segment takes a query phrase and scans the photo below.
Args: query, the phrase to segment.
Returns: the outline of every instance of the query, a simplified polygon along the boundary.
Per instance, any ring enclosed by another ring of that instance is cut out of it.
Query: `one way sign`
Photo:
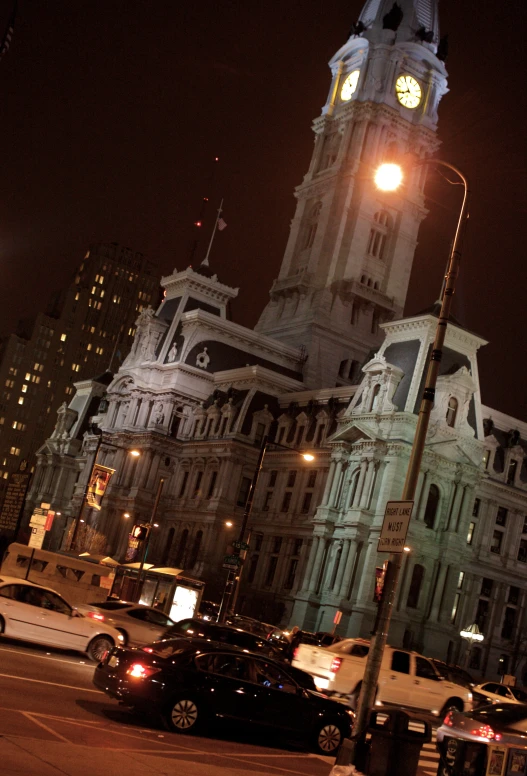
[[[378,552],[403,553],[414,501],[403,501],[393,502],[387,502],[384,519],[377,550]]]

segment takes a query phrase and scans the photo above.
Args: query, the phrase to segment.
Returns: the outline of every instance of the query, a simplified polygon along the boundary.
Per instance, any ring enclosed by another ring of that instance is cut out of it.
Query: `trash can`
[[[413,717],[399,709],[386,711],[374,711],[371,716],[368,731],[370,735],[370,748],[368,768],[367,773],[371,776],[416,776],[421,749],[423,744],[431,741],[431,724],[425,720]]]
[[[486,765],[486,761],[487,745],[485,744],[458,739],[451,737],[445,736],[442,741],[438,742],[438,749],[440,756],[440,760],[437,772],[438,776],[456,776],[461,773],[467,776],[484,776],[487,770]]]

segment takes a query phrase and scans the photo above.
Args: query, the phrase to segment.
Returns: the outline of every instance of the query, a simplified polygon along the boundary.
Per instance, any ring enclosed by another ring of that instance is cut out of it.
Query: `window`
[[[264,502],[262,508],[263,511],[269,511],[271,499],[272,499],[273,491],[271,490],[266,492]]]
[[[472,516],[474,517],[478,517],[480,509],[481,501],[479,498],[475,498],[473,506]]]
[[[271,556],[269,563],[265,580],[265,586],[270,587],[273,583],[278,561],[278,556]]]
[[[187,543],[188,539],[189,531],[188,529],[184,529],[181,535],[178,548],[177,554],[175,560],[175,564],[178,568],[180,566],[184,556]]]
[[[22,393],[26,393],[28,389],[28,386],[25,384],[23,384],[21,388]]]
[[[307,487],[310,488],[314,488],[316,483],[317,473],[316,471],[311,471],[309,474],[307,483]]]
[[[218,473],[217,471],[213,471],[209,482],[209,486],[207,494],[207,499],[211,499],[213,495],[215,486],[216,484]]]
[[[502,507],[498,507],[496,519],[496,524],[501,526],[505,526],[506,524],[507,519],[508,511],[506,508]]]
[[[483,458],[483,462],[485,469],[488,469],[488,466],[490,458],[490,450],[486,449],[484,452]]]
[[[292,496],[292,492],[290,491],[286,491],[282,502],[281,509],[280,511],[283,513],[288,511],[291,501]]]
[[[527,563],[527,540],[521,538],[520,543],[517,559],[522,562]]]
[[[522,533],[527,533],[527,516],[524,516],[524,522],[523,524]]]
[[[259,684],[271,689],[296,694],[297,690],[296,684],[277,666],[268,664],[258,660],[255,661],[256,673],[256,682]]]
[[[62,342],[66,341],[67,337],[67,335],[66,333],[62,333],[60,337],[60,341]]]
[[[251,478],[243,477],[241,483],[238,495],[237,501],[237,505],[240,506],[245,507],[249,493],[251,485]]]
[[[461,571],[459,573],[457,587],[458,590],[462,589],[465,575],[465,572]]]
[[[280,553],[280,552],[282,545],[282,537],[278,536],[273,538],[273,548],[272,552],[276,554]]]
[[[433,666],[429,661],[422,657],[416,656],[415,659],[415,673],[417,677],[425,678],[430,680],[439,681],[439,677]]]
[[[265,425],[261,423],[257,423],[255,437],[255,442],[261,443],[265,433],[266,429]]]
[[[203,472],[199,471],[198,473],[197,471],[193,492],[193,498],[197,498],[201,496],[201,492],[200,489],[203,476]]]
[[[287,486],[286,487],[290,488],[294,487],[296,479],[297,472],[294,470],[290,471],[289,471],[288,475]]]
[[[480,595],[490,597],[492,592],[493,584],[493,580],[487,578],[483,578],[482,581],[481,591]]]
[[[517,605],[519,600],[519,595],[520,591],[518,587],[512,586],[509,589],[509,593],[507,603],[514,604],[512,605]]]
[[[291,590],[293,588],[298,564],[298,559],[292,558],[290,562],[287,576],[283,587],[287,590]]]
[[[507,477],[506,481],[508,485],[514,485],[518,463],[517,459],[511,459],[508,469]]]
[[[18,400],[18,404],[21,405],[25,404],[24,403],[24,397],[22,396],[20,396]]]
[[[254,537],[254,547],[255,551],[259,552],[261,550],[263,539],[263,534],[259,533],[256,533]]]
[[[301,509],[301,513],[304,514],[308,514],[309,512],[312,499],[312,492],[305,492],[304,497]]]
[[[431,484],[429,489],[424,516],[424,523],[428,528],[433,529],[434,527],[439,501],[440,494],[437,485]]]
[[[270,473],[269,483],[268,487],[274,487],[276,482],[278,472],[276,471],[278,470],[272,470]]]
[[[456,592],[451,613],[451,623],[453,624],[455,623],[461,597],[461,593],[457,592]]]
[[[448,404],[446,415],[446,421],[447,425],[453,428],[455,425],[458,409],[458,400],[454,397],[450,397]]]
[[[322,203],[318,202],[313,206],[305,227],[305,234],[303,246],[304,250],[311,248],[314,242],[318,225],[319,218],[322,207]]]
[[[391,219],[387,211],[382,210],[375,213],[372,226],[370,231],[370,235],[367,250],[368,254],[381,260],[385,258],[385,251],[387,239],[391,228]]]
[[[473,541],[474,536],[474,532],[476,524],[473,522],[469,523],[469,527],[467,535],[467,545],[471,545]]]
[[[19,456],[21,451],[20,448],[15,447],[11,447],[10,450],[10,454],[14,456]]]
[[[392,657],[391,670],[397,672],[406,674],[410,674],[410,657],[409,653],[398,651],[394,651]]]
[[[13,388],[15,384],[15,383],[13,380],[7,379],[5,383],[5,386],[9,388]]]
[[[479,599],[477,608],[476,612],[475,621],[478,627],[482,631],[484,631],[487,618],[489,610],[489,601],[484,599]]]
[[[188,471],[185,471],[183,477],[179,493],[179,498],[183,497],[186,490],[187,485],[188,481],[189,473]]]
[[[199,530],[196,534],[192,547],[188,564],[188,568],[190,569],[194,567],[198,559],[199,553],[200,548],[203,536],[203,531]]]
[[[80,364],[73,363],[72,366],[72,370],[76,372],[79,372],[80,370]]]
[[[512,638],[514,627],[516,615],[516,609],[510,607],[506,607],[504,617],[501,633],[501,637],[504,639],[509,640]]]
[[[498,530],[494,530],[492,540],[491,542],[490,551],[495,554],[501,554],[501,549],[503,538],[503,532]]]
[[[417,608],[424,574],[424,567],[417,563],[414,567],[410,584],[407,600],[407,607],[412,608]]]
[[[347,360],[341,360],[339,368],[339,373],[338,371],[339,376],[345,378],[346,376],[347,369],[346,369],[348,362]]]
[[[247,580],[251,584],[254,580],[257,568],[259,557],[258,553],[251,556]]]

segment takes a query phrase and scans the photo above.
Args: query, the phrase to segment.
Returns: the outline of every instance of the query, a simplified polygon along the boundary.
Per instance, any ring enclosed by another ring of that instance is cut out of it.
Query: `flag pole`
[[[215,235],[219,219],[221,215],[223,202],[223,198],[222,198],[215,221],[212,233],[207,252],[205,258],[201,263],[202,266],[209,266],[209,257],[211,249]]]

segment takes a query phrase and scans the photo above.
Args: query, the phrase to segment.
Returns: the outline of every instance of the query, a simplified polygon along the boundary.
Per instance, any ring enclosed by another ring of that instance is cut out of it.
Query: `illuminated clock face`
[[[342,86],[340,95],[342,100],[346,101],[350,100],[352,96],[356,91],[360,72],[359,70],[355,70],[348,75],[345,80]]]
[[[417,108],[421,102],[422,94],[422,90],[420,85],[416,79],[409,75],[402,75],[397,78],[395,89],[397,98],[401,105],[408,108],[413,109]]]

